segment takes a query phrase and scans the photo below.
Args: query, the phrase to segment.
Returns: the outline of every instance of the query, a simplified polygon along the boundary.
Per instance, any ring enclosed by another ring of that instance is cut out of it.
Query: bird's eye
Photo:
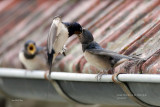
[[[33,55],[34,53],[35,55],[36,49],[36,48],[34,44],[29,44],[28,47],[28,49],[27,49],[29,53]]]

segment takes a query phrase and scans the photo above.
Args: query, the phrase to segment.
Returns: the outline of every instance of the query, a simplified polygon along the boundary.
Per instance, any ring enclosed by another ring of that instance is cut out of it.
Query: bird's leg
[[[62,51],[62,53],[65,57],[66,55],[66,53],[65,53],[67,49],[65,45],[64,44]]]
[[[102,75],[104,75],[106,71],[105,70],[101,70],[97,75],[96,77],[97,81],[100,81],[102,77]]]

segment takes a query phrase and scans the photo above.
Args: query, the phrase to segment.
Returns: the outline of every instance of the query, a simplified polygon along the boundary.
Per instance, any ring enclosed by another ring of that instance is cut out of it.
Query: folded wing
[[[105,56],[110,57],[113,59],[119,60],[124,58],[132,60],[137,59],[137,58],[130,57],[125,55],[119,54],[115,52],[109,50],[101,49],[87,49],[89,50],[85,50],[93,54]]]
[[[47,45],[48,53],[52,53],[51,52],[53,48],[53,45],[55,41],[57,36],[58,36],[58,29],[59,27],[58,26],[60,22],[60,18],[58,17],[55,18],[55,20],[54,18],[50,28],[47,41]]]

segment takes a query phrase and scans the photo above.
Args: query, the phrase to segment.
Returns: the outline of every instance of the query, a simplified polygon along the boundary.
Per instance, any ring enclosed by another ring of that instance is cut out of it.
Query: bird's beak
[[[28,46],[27,51],[28,49],[28,51],[31,55],[35,54],[36,50],[36,46],[34,44],[30,43]]]

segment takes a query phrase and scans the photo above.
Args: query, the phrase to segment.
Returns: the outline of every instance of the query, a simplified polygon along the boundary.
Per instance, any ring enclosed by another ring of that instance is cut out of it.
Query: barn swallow
[[[19,52],[19,59],[23,65],[24,65],[26,69],[31,70],[46,70],[48,69],[47,56],[47,51],[45,47],[39,47],[35,45],[37,44],[33,41],[29,40],[25,42],[23,50]]]
[[[62,23],[61,18],[57,17],[55,17],[52,22],[49,33],[47,42],[48,62],[50,68],[49,69],[49,74],[51,73],[52,65],[52,64],[54,61],[56,57],[59,53],[63,53],[63,54],[65,53],[65,49],[64,47],[65,43],[69,37],[73,35],[74,34],[81,34],[82,32],[82,28],[80,24],[76,22],[69,23],[67,22],[63,22]]]
[[[101,47],[98,43],[94,41],[93,34],[92,36],[91,32],[86,29],[83,29],[83,33],[79,35],[78,36],[80,41],[82,45],[82,49],[84,54],[85,59],[92,65],[98,68],[101,68],[103,71],[99,73],[96,77],[97,77],[97,80],[100,73],[100,79],[101,77],[104,73],[104,71],[112,70],[114,70],[112,69],[125,61],[130,60],[137,60],[140,58],[136,58],[120,54],[117,53],[109,50],[107,50]]]

